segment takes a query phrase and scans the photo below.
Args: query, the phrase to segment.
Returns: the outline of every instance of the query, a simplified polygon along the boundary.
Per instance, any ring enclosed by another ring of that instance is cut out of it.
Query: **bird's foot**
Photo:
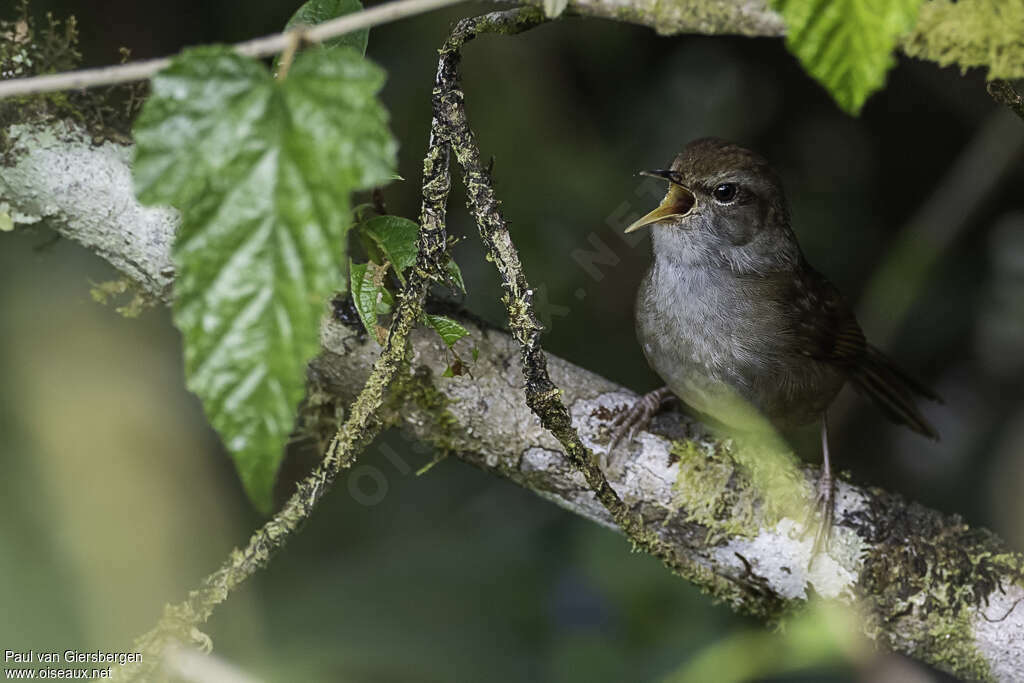
[[[627,410],[621,413],[613,420],[612,425],[615,429],[608,446],[607,453],[612,453],[619,442],[628,434],[628,441],[631,441],[637,432],[647,427],[653,417],[660,411],[663,404],[673,396],[668,387],[663,387],[645,394],[641,397]]]
[[[809,529],[815,511],[819,513],[820,519],[815,532],[814,543],[812,547],[812,560],[827,549],[831,534],[835,514],[834,481],[830,471],[825,469],[818,479],[814,509],[809,514],[805,527]]]

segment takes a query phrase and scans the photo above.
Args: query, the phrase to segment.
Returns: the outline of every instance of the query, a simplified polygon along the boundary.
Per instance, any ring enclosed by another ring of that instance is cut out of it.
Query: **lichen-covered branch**
[[[697,424],[674,414],[656,421],[654,431],[639,434],[621,471],[608,481],[620,500],[696,571],[691,580],[742,611],[772,618],[815,594],[859,606],[868,632],[883,644],[971,680],[1016,681],[1024,669],[1024,589],[1021,585],[1021,558],[990,533],[878,490],[839,484],[836,527],[828,554],[810,562],[811,538],[803,536],[802,520],[772,513],[732,446],[707,436]],[[521,369],[507,360],[519,356],[519,342],[507,333],[483,327],[464,317],[470,337],[459,342],[461,351],[480,348],[471,376],[441,377],[448,363],[447,349],[432,331],[411,330],[411,377],[383,406],[380,418],[591,520],[615,528],[612,518],[580,474],[563,457],[560,444],[526,405]],[[16,225],[46,218],[54,229],[119,265],[153,296],[164,294],[174,216],[143,212],[131,197],[129,153],[114,143],[93,146],[71,127],[19,130],[13,135],[14,165],[0,174],[0,212],[14,218]],[[382,349],[360,329],[327,319],[322,330],[322,354],[311,367],[312,392],[342,407],[359,394]],[[636,397],[629,391],[549,354],[547,368],[585,448],[603,450],[612,417]],[[258,535],[228,563],[251,572],[282,537],[275,528]],[[445,194],[447,159],[439,148],[424,169],[435,181],[424,184],[426,197]],[[215,573],[206,598],[222,599],[235,580],[231,571]],[[67,188],[82,200],[75,206],[49,188]],[[200,614],[186,610],[183,621],[171,611],[172,622],[183,626]],[[804,470],[800,484],[809,492],[813,470]],[[306,492],[322,496],[324,489],[314,483]]]
[[[962,68],[987,67],[989,78],[1011,79],[1024,77],[1024,33],[1018,28],[1024,25],[1024,2],[1013,0],[994,2],[990,0],[925,0],[921,6],[917,23],[912,31],[900,40],[900,47],[906,55],[936,62],[943,67],[954,63]],[[688,33],[779,37],[785,35],[785,25],[780,15],[771,9],[769,0],[570,0],[567,13],[604,18],[647,26],[664,35]],[[542,6],[544,0],[523,0],[527,5]]]
[[[990,82],[987,87],[988,91],[995,101],[1006,106],[1020,118],[1024,120],[1024,98],[1017,91],[1011,83],[1005,80],[998,79]]]
[[[857,606],[863,615],[865,631],[880,643],[969,680],[1018,681],[1024,668],[1024,601],[1021,574],[1022,558],[991,533],[879,490],[838,483],[836,525],[828,553],[811,560],[812,534],[804,534],[803,517],[780,516],[772,511],[733,444],[711,438],[700,425],[676,413],[657,417],[651,431],[638,434],[622,471],[608,475],[618,498],[696,571],[691,581],[738,610],[770,621],[815,595]],[[458,344],[480,349],[471,376],[446,378],[447,356],[443,342],[426,330],[412,331],[414,381],[391,403],[389,419],[414,436],[479,467],[506,478],[579,515],[617,530],[610,514],[583,477],[563,456],[561,446],[525,401],[522,371],[508,360],[520,355],[519,340],[505,332],[485,327],[468,317],[461,318],[471,335]],[[550,354],[547,366],[585,448],[604,450],[614,417],[637,397],[633,392]],[[323,352],[310,369],[319,393],[344,403],[365,374],[376,347],[360,328],[329,319],[322,328]],[[806,466],[799,483],[810,501],[817,470]]]

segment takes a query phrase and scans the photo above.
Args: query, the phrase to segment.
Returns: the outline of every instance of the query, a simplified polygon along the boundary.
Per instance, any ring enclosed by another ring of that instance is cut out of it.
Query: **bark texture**
[[[796,491],[799,502],[810,499],[816,470],[794,464],[779,454],[781,466],[766,477],[757,464],[767,456],[748,457],[747,449],[709,435],[702,426],[679,415],[665,415],[628,446],[630,455],[608,473],[609,482],[625,505],[659,536],[692,581],[736,609],[772,620],[814,595],[854,605],[863,613],[866,632],[882,644],[970,680],[1024,681],[1023,558],[991,533],[880,490],[839,483],[836,525],[828,553],[811,561],[813,533],[805,534],[804,517],[772,491]],[[485,327],[466,314],[461,320],[471,334],[461,345],[480,348],[472,376],[441,377],[448,361],[444,345],[431,331],[411,331],[412,361],[384,404],[385,419],[472,464],[509,479],[579,515],[613,528],[609,513],[561,453],[560,446],[527,405],[519,363],[520,347],[508,333]],[[13,164],[0,174],[0,218],[6,213],[17,225],[47,220],[50,226],[110,261],[154,298],[166,298],[173,277],[168,250],[177,219],[174,212],[141,208],[132,197],[127,149],[111,142],[96,146],[79,130],[59,124],[45,128],[20,127],[11,131]],[[331,318],[322,327],[322,354],[311,364],[310,393],[322,405],[345,407],[361,389],[382,349],[359,329]],[[549,354],[547,366],[586,448],[603,452],[613,417],[636,398],[632,392]]]
[[[1024,42],[1019,31],[1006,30],[1024,20],[1024,5],[1018,0],[991,2],[987,0],[924,0],[920,8],[916,26],[899,40],[898,47],[906,55],[935,62],[943,66],[955,64],[963,68],[986,67],[989,78],[1012,79],[1024,77]],[[770,0],[580,0],[570,0],[566,12],[570,14],[604,18],[646,26],[663,35],[690,33],[743,35],[753,37],[782,37],[787,32],[781,15],[772,9]],[[525,4],[543,6],[545,0],[521,0]]]

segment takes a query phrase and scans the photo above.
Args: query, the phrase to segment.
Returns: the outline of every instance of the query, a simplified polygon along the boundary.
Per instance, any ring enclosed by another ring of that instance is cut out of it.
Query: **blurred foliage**
[[[786,44],[813,77],[828,89],[842,108],[854,115],[858,114],[868,96],[883,87],[886,74],[895,63],[893,52],[899,38],[914,27],[921,0],[773,0],[770,5],[781,13],[786,25]]]
[[[715,134],[749,145],[771,158],[786,182],[798,235],[809,259],[855,301],[902,226],[915,214],[996,108],[985,96],[982,77],[900,58],[886,89],[868,100],[859,119],[845,116],[789,55],[780,40],[655,36],[650,30],[609,22],[567,19],[513,38],[483,38],[468,47],[464,66],[469,113],[485,154],[494,154],[497,187],[541,308],[549,350],[640,391],[658,386],[633,338],[632,298],[648,259],[647,245],[622,240],[620,230],[659,199],[634,173],[669,161],[688,139]],[[709,658],[722,644],[759,626],[716,606],[649,558],[629,553],[624,540],[449,457],[420,478],[411,472],[434,457],[430,450],[392,433],[372,447],[294,542],[215,616],[209,627],[219,654],[270,680],[355,681],[587,681],[658,680]],[[1,642],[16,649],[86,646],[116,649],[153,624],[164,601],[178,599],[255,526],[235,474],[184,383],[179,340],[162,310],[129,322],[88,299],[89,282],[113,279],[97,259],[66,243],[36,253],[47,233],[0,235],[0,455],[6,472],[0,493]],[[937,446],[890,426],[861,401],[841,401],[832,419],[833,457],[856,477],[993,527],[1018,547],[1024,546],[1019,490],[1024,486],[1024,391],[1005,365],[984,360],[996,326],[999,349],[1014,348],[1014,310],[998,294],[1017,277],[997,262],[1008,250],[992,228],[1021,207],[1024,176],[1019,163],[995,184],[935,265],[888,349],[907,368],[938,387],[948,403],[928,414],[945,437]],[[238,7],[222,1],[37,0],[36,12],[77,13],[87,64],[116,62],[118,45],[129,45],[137,57],[168,55],[187,44],[236,41],[278,30],[296,9],[284,0]],[[382,94],[401,148],[398,173],[409,180],[387,188],[389,211],[415,218],[437,50],[452,20],[483,7],[466,6],[374,29],[367,53],[390,74]],[[455,193],[449,214],[452,233],[468,236],[455,247],[468,287],[467,306],[498,323],[504,318],[492,265],[483,260],[473,226]],[[879,665],[832,663],[797,674],[769,673],[775,651],[822,651],[789,631],[778,635],[755,671],[776,681],[905,680],[908,666],[921,681],[942,679],[903,660],[894,679]],[[579,254],[598,252],[595,240],[613,255],[587,269]]]
[[[704,649],[681,669],[665,678],[663,683],[742,683],[766,676],[831,668],[838,669],[841,664],[856,663],[868,659],[871,646],[859,629],[855,613],[838,605],[811,601],[806,610],[787,621],[781,632],[772,632],[763,628],[738,630]]]
[[[286,30],[301,26],[312,26],[351,13],[360,11],[364,8],[359,0],[309,0],[298,8],[285,25]],[[366,52],[369,36],[369,29],[363,29],[346,34],[334,39],[317,44],[311,47],[317,49],[330,49],[340,46],[347,46],[352,47],[362,54]],[[273,70],[276,74],[279,59],[275,58]]]

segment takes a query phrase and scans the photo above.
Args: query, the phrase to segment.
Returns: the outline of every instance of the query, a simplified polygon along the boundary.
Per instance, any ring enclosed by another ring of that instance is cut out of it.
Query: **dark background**
[[[630,219],[656,205],[634,173],[665,165],[689,139],[716,134],[756,148],[776,165],[787,185],[796,229],[808,259],[857,303],[867,336],[945,396],[946,405],[925,407],[944,439],[936,444],[888,424],[862,400],[843,394],[833,414],[833,454],[856,481],[879,485],[993,529],[1023,548],[1024,408],[1020,380],[1024,364],[1024,124],[989,100],[982,76],[900,57],[884,91],[871,98],[858,119],[844,115],[776,40],[689,36],[660,37],[648,29],[598,20],[569,19],[514,37],[484,37],[467,47],[464,69],[468,108],[484,156],[494,155],[497,189],[541,305],[547,349],[641,392],[658,386],[633,337],[632,299],[649,257],[646,241],[632,247],[617,236]],[[629,547],[623,539],[453,459],[419,477],[404,473],[375,444],[362,461],[382,475],[387,487],[369,498],[342,480],[308,526],[272,564],[218,610],[209,627],[218,655],[270,680],[421,681],[606,681],[659,679],[714,653],[711,643],[728,643],[758,625],[731,614]],[[5,475],[0,486],[0,648],[118,650],[155,622],[164,602],[177,602],[259,523],[197,401],[184,390],[178,337],[163,309],[129,321],[90,300],[89,285],[116,276],[99,258],[38,228],[0,237],[0,456]],[[242,5],[222,0],[80,2],[35,0],[33,14],[77,15],[85,65],[114,63],[123,44],[138,58],[170,54],[187,45],[238,41],[280,30],[297,4],[282,0]],[[400,174],[407,180],[384,191],[391,211],[415,218],[436,53],[452,20],[487,8],[466,5],[371,30],[368,55],[389,70],[383,97],[401,146]],[[467,306],[495,322],[502,320],[495,274],[482,255],[458,187],[453,193],[450,231],[468,237],[455,249],[469,288]],[[937,680],[937,674],[867,651],[784,680]],[[572,254],[595,249],[593,239],[608,246],[619,259],[593,277]],[[386,441],[414,470],[432,458],[392,433]]]

